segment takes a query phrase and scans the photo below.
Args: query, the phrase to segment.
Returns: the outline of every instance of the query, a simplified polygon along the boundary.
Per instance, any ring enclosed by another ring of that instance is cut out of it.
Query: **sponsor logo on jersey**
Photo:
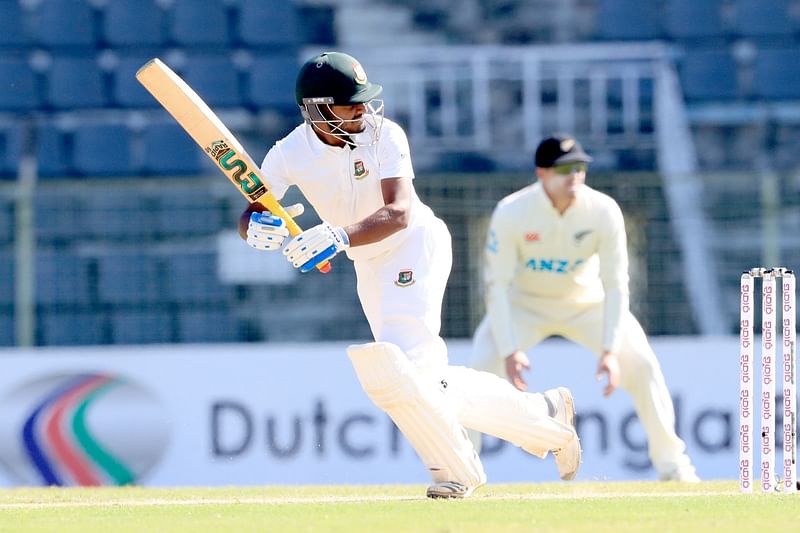
[[[354,175],[355,179],[359,180],[364,178],[369,175],[369,170],[365,166],[362,160],[355,160],[354,163]]]
[[[406,287],[414,284],[416,282],[413,278],[413,270],[401,270],[398,275],[398,279],[394,282],[396,286],[402,287]]]
[[[525,267],[530,270],[537,272],[548,272],[558,274],[568,274],[575,271],[579,266],[585,263],[584,259],[579,259],[572,261],[566,259],[554,258],[531,258],[525,263]]]
[[[538,242],[540,239],[540,234],[537,232],[529,232],[525,233],[524,238],[526,242]]]
[[[589,229],[587,230],[583,230],[576,233],[574,235],[575,244],[579,244],[585,237],[592,233],[593,230]]]

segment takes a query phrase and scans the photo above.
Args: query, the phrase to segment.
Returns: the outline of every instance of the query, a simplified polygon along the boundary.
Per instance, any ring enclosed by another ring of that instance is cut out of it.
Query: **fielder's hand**
[[[605,351],[599,359],[596,375],[598,381],[602,379],[603,375],[608,375],[608,382],[603,391],[604,397],[609,397],[614,391],[618,387],[620,374],[620,369],[617,354]]]
[[[349,248],[349,238],[343,227],[334,227],[324,221],[323,223],[307,230],[293,238],[283,251],[288,260],[295,268],[299,268],[301,272],[307,272],[313,269],[319,264],[330,259],[339,253]]]
[[[519,391],[527,391],[527,384],[522,375],[522,370],[530,370],[530,363],[528,357],[524,352],[518,350],[505,358],[506,372],[509,380]]]
[[[258,250],[275,250],[281,248],[289,235],[289,232],[284,221],[280,218],[272,215],[269,211],[251,212],[246,233],[247,236],[246,241],[248,245]],[[296,204],[286,208],[287,213],[294,218],[304,212],[304,208],[302,204]]]

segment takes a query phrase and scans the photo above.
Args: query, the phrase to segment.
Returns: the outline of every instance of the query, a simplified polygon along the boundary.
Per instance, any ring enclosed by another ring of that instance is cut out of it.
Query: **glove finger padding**
[[[349,247],[349,239],[343,228],[333,227],[327,223],[323,223],[296,236],[286,247],[283,252],[295,268],[299,268],[303,273],[312,269],[320,263],[334,256]]]
[[[293,218],[300,216],[304,213],[304,206],[302,203],[298,203],[292,205],[285,208],[286,213]]]
[[[274,250],[282,247],[289,233],[283,220],[270,214],[269,212],[259,213],[254,212],[251,215],[247,231],[247,242],[251,247],[261,250]]]

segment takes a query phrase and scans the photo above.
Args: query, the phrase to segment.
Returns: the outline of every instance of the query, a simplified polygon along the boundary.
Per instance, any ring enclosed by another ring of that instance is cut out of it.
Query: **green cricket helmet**
[[[368,146],[377,142],[383,118],[383,101],[375,99],[382,93],[382,86],[369,81],[363,68],[358,60],[347,54],[339,52],[325,52],[308,60],[301,68],[296,81],[296,101],[306,122],[319,131],[330,134],[353,146]],[[371,141],[358,143],[355,136],[341,128],[348,122],[358,122],[362,119],[347,120],[337,116],[332,109],[333,105],[345,106],[363,104],[367,107],[363,117],[366,126],[372,129]],[[327,124],[330,132],[320,128],[321,124]]]

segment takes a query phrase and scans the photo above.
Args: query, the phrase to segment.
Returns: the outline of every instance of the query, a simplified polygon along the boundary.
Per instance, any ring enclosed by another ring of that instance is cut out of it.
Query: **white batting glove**
[[[324,221],[323,223],[307,230],[293,238],[283,251],[289,262],[302,272],[307,272],[313,269],[319,264],[329,259],[350,247],[349,238],[343,227],[334,227]]]
[[[251,213],[250,220],[248,224],[246,243],[257,250],[275,250],[281,248],[290,234],[284,220],[279,217],[272,215],[268,210],[260,213],[256,212]],[[291,217],[296,217],[303,213],[304,209],[303,204],[296,204],[285,209]]]

